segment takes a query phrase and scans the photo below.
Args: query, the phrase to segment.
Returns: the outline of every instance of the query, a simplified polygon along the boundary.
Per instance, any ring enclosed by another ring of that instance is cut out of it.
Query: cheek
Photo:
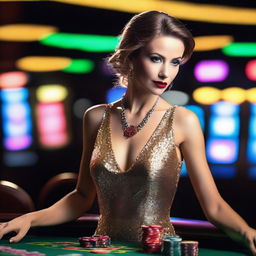
[[[153,78],[158,74],[159,70],[159,68],[157,64],[153,64],[148,62],[147,62],[143,63],[143,65],[144,73],[151,78]]]
[[[142,79],[148,78],[152,78],[153,77],[155,72],[156,72],[155,69],[157,69],[153,67],[152,64],[149,63],[145,61],[142,61],[136,65],[136,77],[138,77]]]
[[[179,71],[179,67],[175,68],[172,72],[172,76],[175,77],[177,76],[175,75],[177,75]]]

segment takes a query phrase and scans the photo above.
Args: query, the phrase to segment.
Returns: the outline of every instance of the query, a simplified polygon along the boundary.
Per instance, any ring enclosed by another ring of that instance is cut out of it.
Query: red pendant
[[[124,136],[126,137],[130,137],[134,136],[137,132],[137,128],[134,126],[132,125],[124,129]]]

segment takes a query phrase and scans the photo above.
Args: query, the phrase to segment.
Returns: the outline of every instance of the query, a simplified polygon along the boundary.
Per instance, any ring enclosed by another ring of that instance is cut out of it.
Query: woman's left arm
[[[223,230],[232,238],[237,241],[243,242],[245,244],[249,247],[252,253],[256,255],[256,230],[248,226],[244,219],[237,214],[223,199],[219,193],[213,178],[206,159],[204,137],[197,116],[192,112],[183,108],[180,112],[183,112],[180,118],[178,116],[179,128],[182,131],[183,137],[182,143],[180,145],[181,150],[185,160],[189,176],[193,187],[202,208],[208,220]]]

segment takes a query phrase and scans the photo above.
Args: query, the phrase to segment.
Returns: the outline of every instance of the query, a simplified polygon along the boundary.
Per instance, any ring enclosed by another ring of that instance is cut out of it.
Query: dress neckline
[[[114,149],[113,151],[112,137],[112,133],[110,125],[110,114],[111,106],[108,106],[107,117],[107,137],[110,153],[111,156],[116,168],[118,171],[118,173],[126,173],[133,169],[133,168],[138,161],[141,157],[145,151],[145,150],[151,142],[154,136],[160,128],[161,127],[164,120],[169,112],[174,109],[175,106],[172,106],[167,109],[161,118],[159,122],[147,141],[139,152],[135,159],[126,170],[122,170],[119,165],[115,156]]]

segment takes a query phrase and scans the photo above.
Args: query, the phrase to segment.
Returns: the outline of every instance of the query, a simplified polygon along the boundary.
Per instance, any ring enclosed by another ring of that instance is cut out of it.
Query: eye
[[[172,65],[177,66],[181,64],[181,60],[179,59],[173,59],[171,62]]]
[[[162,58],[158,56],[154,55],[152,56],[150,56],[150,60],[155,63],[160,63],[162,60]]]

